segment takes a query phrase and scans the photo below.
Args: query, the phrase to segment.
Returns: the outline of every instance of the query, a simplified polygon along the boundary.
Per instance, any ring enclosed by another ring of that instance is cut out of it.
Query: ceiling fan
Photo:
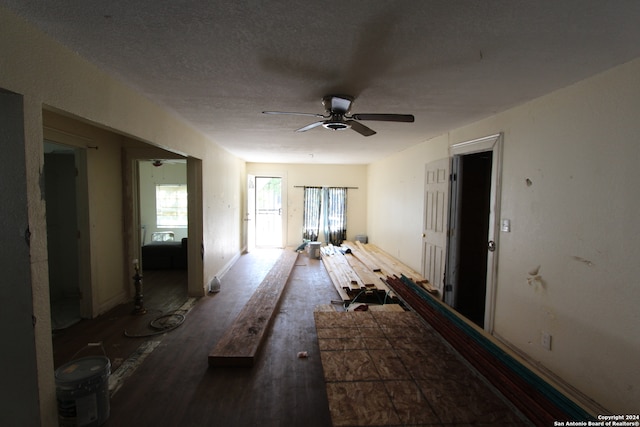
[[[374,131],[356,120],[373,121],[406,122],[414,122],[414,116],[409,114],[350,114],[351,107],[355,97],[347,95],[326,95],[322,101],[326,114],[291,112],[269,111],[263,111],[264,114],[274,114],[301,115],[322,118],[322,120],[312,123],[296,130],[298,132],[304,132],[319,126],[332,130],[342,130],[351,129],[366,137],[377,133]]]

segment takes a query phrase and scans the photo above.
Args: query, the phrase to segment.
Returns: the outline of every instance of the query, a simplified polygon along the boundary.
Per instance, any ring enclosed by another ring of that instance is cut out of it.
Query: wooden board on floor
[[[380,266],[378,265],[378,261],[369,255],[366,250],[363,249],[362,243],[358,246],[352,242],[346,241],[341,245],[350,249],[353,256],[359,259],[370,271],[375,272],[380,272],[381,270]]]
[[[415,283],[422,287],[430,293],[437,293],[437,291],[422,275],[396,259],[373,244],[363,244],[359,242],[356,242],[357,248],[368,251],[368,254],[375,259],[382,265],[383,272],[388,276],[400,277],[403,275],[410,279]]]
[[[298,256],[297,252],[290,250],[285,250],[244,307],[232,324],[209,354],[208,359],[210,366],[252,366],[258,354],[275,313],[284,288]]]

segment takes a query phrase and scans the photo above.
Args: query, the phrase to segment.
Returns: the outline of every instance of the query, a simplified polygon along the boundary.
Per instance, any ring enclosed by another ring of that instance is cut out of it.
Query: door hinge
[[[444,287],[445,292],[452,292],[453,290],[453,286],[450,284],[446,285]]]

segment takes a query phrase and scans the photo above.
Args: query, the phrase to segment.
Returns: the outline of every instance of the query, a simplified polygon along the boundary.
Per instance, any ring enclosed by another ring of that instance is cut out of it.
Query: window
[[[320,228],[321,203],[322,189],[318,187],[304,187],[304,206],[303,229],[303,240],[317,241],[319,236]]]
[[[318,241],[321,223],[324,236],[328,243],[339,246],[346,237],[346,224],[347,188],[323,187],[325,188],[313,187],[305,187],[304,194],[303,240]]]
[[[158,228],[188,228],[188,212],[187,185],[156,185],[156,216]]]
[[[324,188],[324,206],[323,210],[324,218],[324,228],[325,236],[329,243],[339,246],[346,238],[346,223],[347,219],[346,215],[347,207],[347,188],[332,188]]]

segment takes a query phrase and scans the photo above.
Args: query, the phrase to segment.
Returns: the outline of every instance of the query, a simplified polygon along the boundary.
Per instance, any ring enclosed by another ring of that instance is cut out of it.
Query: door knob
[[[496,248],[496,244],[495,241],[492,240],[488,242],[488,249],[490,252],[494,252]]]

